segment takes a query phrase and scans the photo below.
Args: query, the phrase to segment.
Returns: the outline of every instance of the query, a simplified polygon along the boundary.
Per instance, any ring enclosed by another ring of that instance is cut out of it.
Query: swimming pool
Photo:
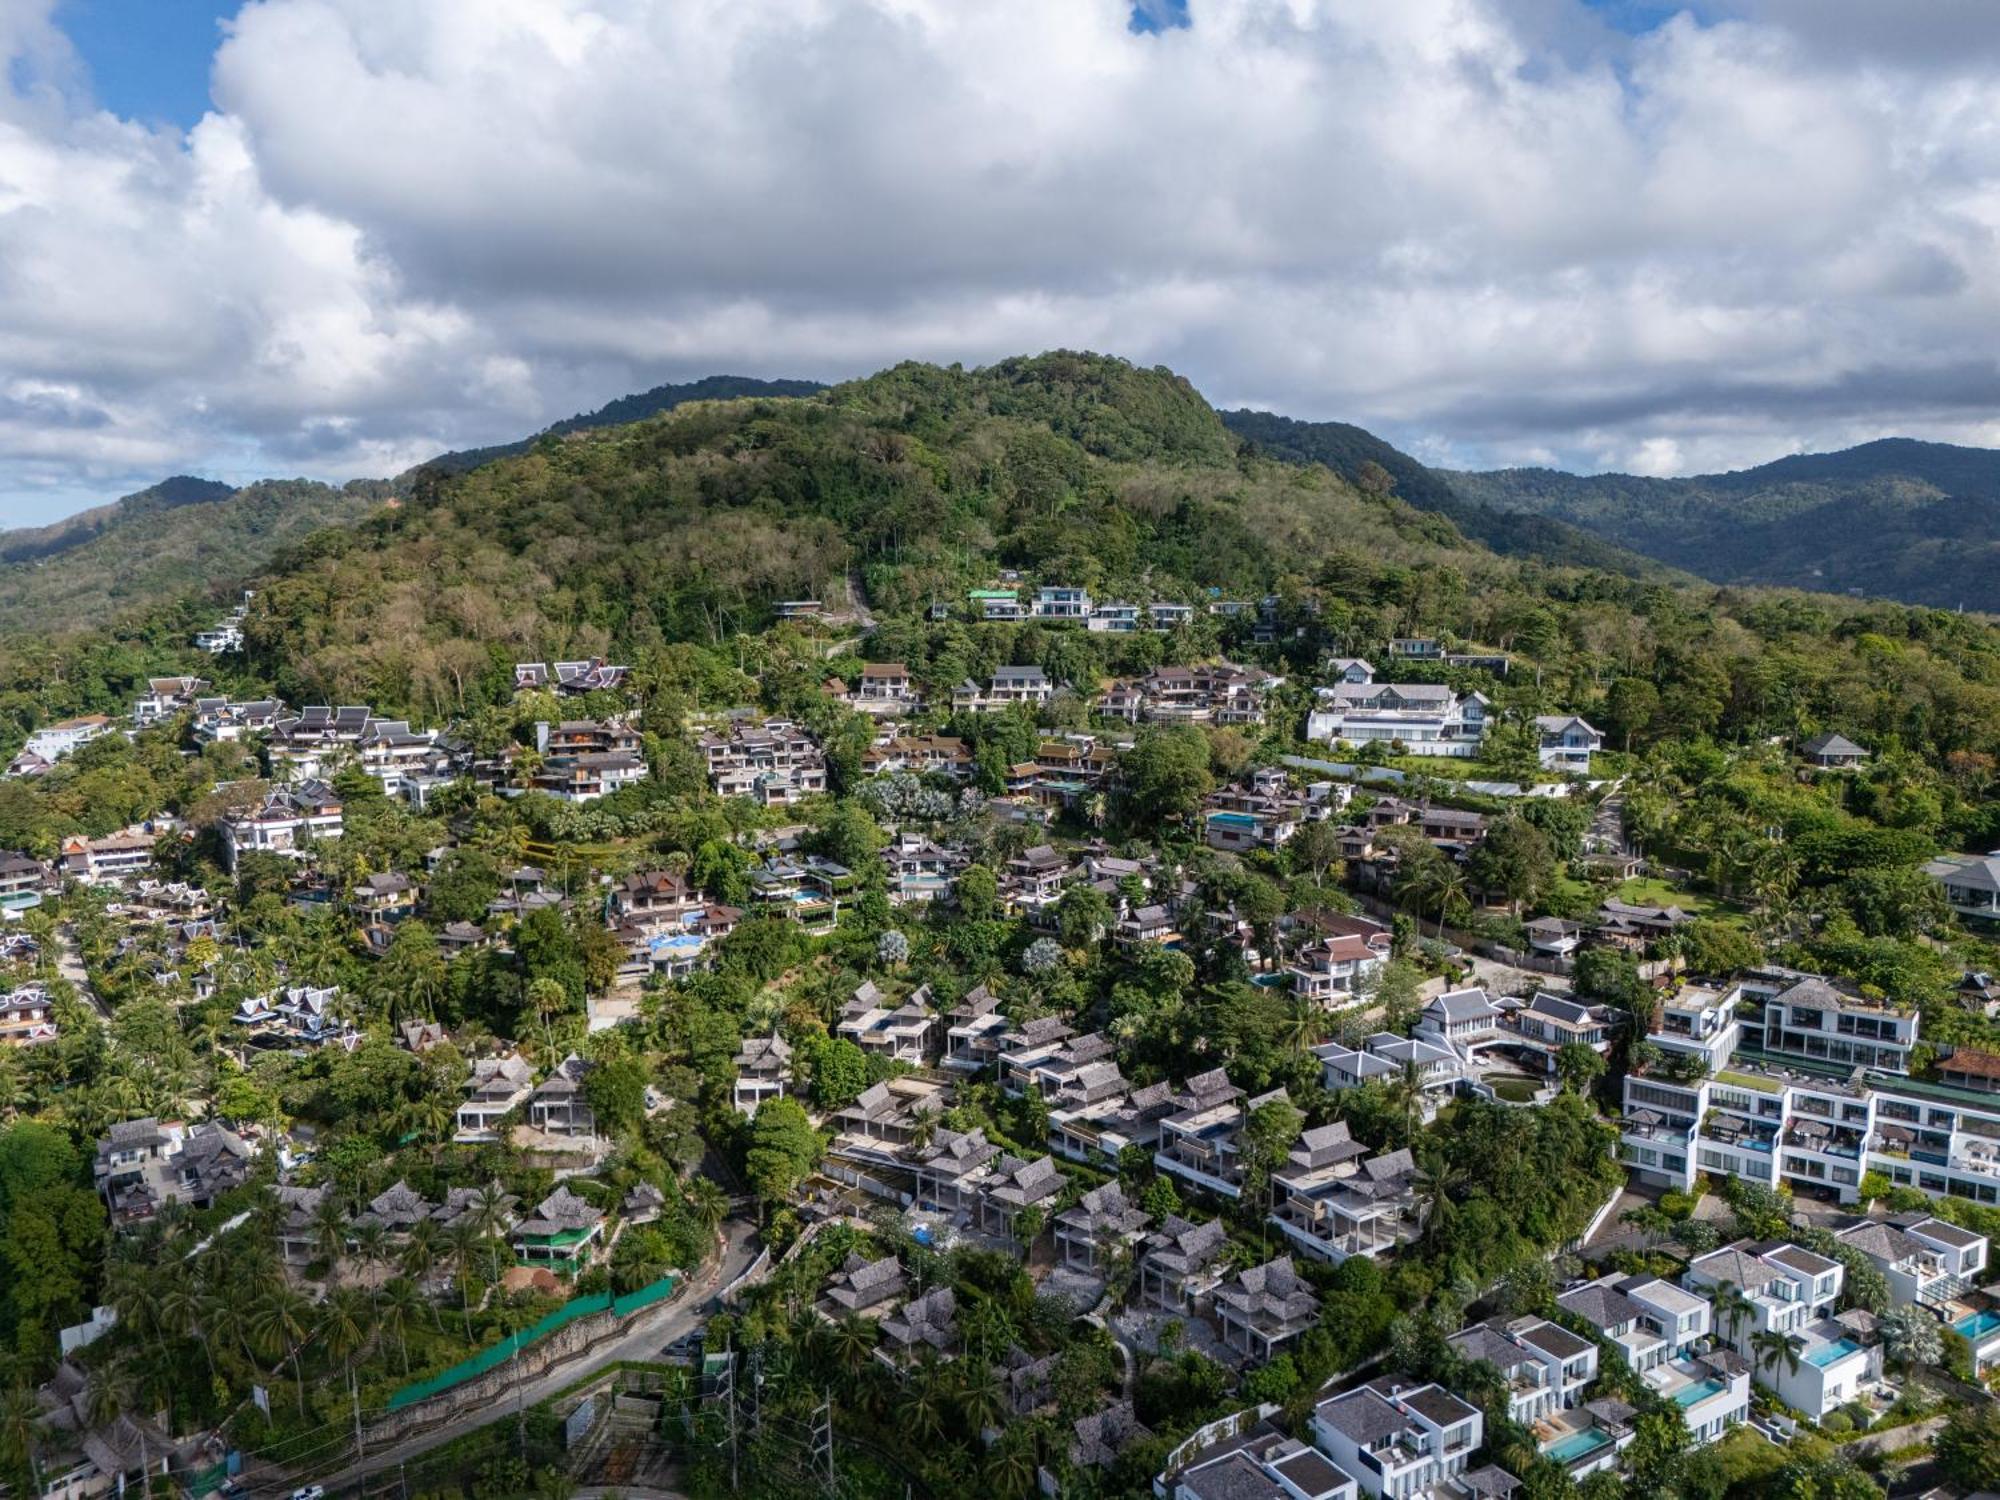
[[[1987,1309],[1966,1316],[1953,1323],[1952,1327],[1955,1332],[1969,1339],[1976,1339],[2000,1329],[2000,1312]]]
[[[1545,1456],[1559,1463],[1570,1464],[1612,1443],[1612,1438],[1600,1428],[1594,1427],[1570,1434],[1542,1450]]]
[[[1246,813],[1222,811],[1209,814],[1208,821],[1213,824],[1220,824],[1227,827],[1249,830],[1257,827],[1257,819],[1252,815]]]
[[[1725,1390],[1727,1384],[1720,1380],[1711,1378],[1695,1384],[1691,1384],[1674,1393],[1673,1400],[1683,1408],[1687,1408]]]
[[[1825,1367],[1837,1362],[1852,1353],[1859,1351],[1860,1346],[1851,1339],[1842,1339],[1836,1342],[1807,1352],[1804,1357],[1810,1363],[1818,1367]]]

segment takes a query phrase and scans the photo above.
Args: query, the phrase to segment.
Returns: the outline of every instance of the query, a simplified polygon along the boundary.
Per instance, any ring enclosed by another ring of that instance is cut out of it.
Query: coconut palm
[[[0,1399],[0,1469],[12,1476],[24,1476],[34,1485],[32,1493],[42,1494],[38,1457],[43,1431],[40,1406],[32,1390],[26,1384],[15,1384]]]
[[[485,1241],[476,1224],[461,1219],[450,1227],[446,1235],[447,1256],[454,1268],[454,1276],[461,1294],[461,1305],[467,1340],[471,1339],[469,1308],[469,1298],[472,1269]]]
[[[308,1321],[310,1307],[305,1298],[288,1286],[277,1286],[260,1296],[251,1308],[248,1317],[248,1332],[255,1351],[268,1367],[274,1368],[288,1359],[292,1363],[300,1416],[304,1415],[302,1373],[297,1353],[311,1330]]]
[[[1734,1281],[1724,1280],[1716,1285],[1711,1295],[1711,1302],[1715,1323],[1724,1329],[1732,1344],[1741,1326],[1753,1313],[1752,1304]]]
[[[1754,1333],[1750,1340],[1754,1367],[1758,1369],[1768,1369],[1775,1373],[1781,1368],[1795,1375],[1801,1366],[1801,1358],[1797,1348],[1786,1334],[1775,1330]]]
[[[374,1330],[373,1303],[366,1293],[356,1287],[343,1287],[330,1294],[319,1309],[317,1336],[330,1355],[341,1362],[344,1368],[350,1367],[352,1358],[369,1340]]]
[[[378,1326],[396,1337],[405,1375],[409,1375],[410,1365],[407,1347],[407,1336],[411,1323],[420,1321],[425,1309],[425,1299],[416,1284],[407,1277],[397,1276],[386,1282],[377,1294],[375,1315]]]
[[[347,1216],[341,1203],[334,1194],[328,1193],[321,1200],[314,1214],[312,1242],[315,1253],[327,1262],[330,1276],[336,1272],[347,1243]]]
[[[857,1374],[867,1366],[876,1342],[876,1326],[855,1314],[849,1314],[835,1323],[831,1339],[832,1352],[837,1362],[852,1375]]]
[[[705,1176],[695,1178],[688,1184],[687,1197],[690,1211],[708,1234],[713,1235],[729,1211],[729,1199],[725,1190],[711,1178]]]
[[[907,1380],[898,1407],[898,1416],[905,1430],[920,1443],[934,1442],[943,1432],[946,1403],[936,1361],[928,1358],[913,1377]]]
[[[996,1371],[990,1364],[974,1361],[962,1364],[960,1370],[961,1385],[958,1395],[959,1414],[969,1432],[979,1434],[1002,1426],[1009,1412],[1007,1397]]]

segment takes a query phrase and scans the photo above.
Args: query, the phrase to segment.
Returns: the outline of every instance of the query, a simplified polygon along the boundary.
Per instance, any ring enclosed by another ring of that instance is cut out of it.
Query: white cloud
[[[13,79],[0,100],[0,370],[36,398],[0,394],[0,522],[36,490],[92,499],[170,467],[354,475],[443,446],[504,438],[654,380],[721,371],[842,377],[907,357],[976,360],[1061,344],[1174,363],[1217,400],[1361,422],[1458,462],[1555,461],[1673,472],[1896,432],[1990,440],[2000,311],[2000,123],[1991,112],[2000,54],[1947,0],[1915,0],[1907,40],[1881,46],[1871,7],[1742,0],[1737,18],[1621,38],[1573,0],[1193,0],[1191,27],[1139,36],[1121,0],[426,0],[256,0],[237,16],[214,62],[215,112],[184,137],[134,126],[83,105],[73,65],[39,0],[0,24]]]

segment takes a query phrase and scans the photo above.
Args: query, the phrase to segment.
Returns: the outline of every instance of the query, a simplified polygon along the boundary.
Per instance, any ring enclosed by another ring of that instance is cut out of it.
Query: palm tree
[[[374,1322],[372,1301],[364,1291],[354,1287],[344,1287],[330,1294],[319,1310],[318,1335],[328,1352],[346,1368],[351,1368],[352,1356],[364,1346],[372,1335]]]
[[[337,1273],[339,1262],[346,1249],[347,1235],[347,1217],[343,1207],[334,1194],[328,1192],[315,1210],[313,1229],[313,1245],[315,1252],[327,1262],[330,1278]]]
[[[1001,1500],[1024,1500],[1033,1492],[1037,1477],[1037,1457],[1026,1428],[1013,1428],[991,1452],[985,1465],[986,1482]]]
[[[729,1209],[729,1199],[725,1190],[710,1177],[696,1177],[687,1187],[687,1197],[690,1210],[706,1232],[713,1237]]]
[[[437,1229],[433,1221],[425,1219],[412,1226],[405,1241],[400,1259],[402,1272],[421,1286],[435,1273],[440,1258]]]
[[[215,1367],[208,1340],[199,1336],[203,1327],[206,1299],[187,1261],[174,1261],[159,1297],[159,1315],[162,1326],[177,1338],[193,1339],[200,1344],[212,1376]]]
[[[907,1381],[898,1408],[899,1418],[909,1434],[921,1443],[931,1443],[942,1435],[945,1404],[936,1361],[928,1358],[915,1377]]]
[[[415,1283],[406,1277],[399,1276],[389,1279],[378,1292],[375,1313],[378,1326],[396,1335],[405,1376],[409,1375],[410,1363],[407,1348],[407,1334],[411,1322],[420,1320],[425,1306],[425,1299]]]
[[[1734,1343],[1740,1327],[1753,1313],[1752,1304],[1734,1281],[1725,1280],[1718,1283],[1711,1294],[1712,1314],[1715,1322],[1725,1330],[1730,1341]]]
[[[472,1268],[483,1245],[483,1238],[476,1224],[461,1219],[450,1227],[446,1234],[447,1253],[454,1267],[454,1273],[461,1295],[461,1304],[467,1340],[471,1339],[469,1308],[469,1291]]]
[[[1774,1372],[1782,1368],[1793,1374],[1797,1373],[1801,1364],[1800,1354],[1786,1334],[1773,1330],[1752,1334],[1751,1341],[1754,1366],[1758,1369],[1769,1369]]]
[[[357,1258],[369,1268],[385,1264],[389,1257],[388,1236],[386,1226],[377,1220],[369,1219],[355,1225],[353,1233],[354,1248]]]
[[[11,1475],[23,1475],[33,1483],[35,1495],[42,1493],[38,1463],[38,1452],[43,1432],[40,1406],[32,1390],[26,1384],[15,1384],[0,1401],[0,1467]]]
[[[875,1345],[877,1332],[875,1325],[856,1314],[848,1314],[834,1325],[831,1342],[835,1359],[852,1375],[857,1374],[866,1367]]]
[[[300,1416],[304,1416],[302,1372],[298,1356],[299,1348],[308,1335],[309,1303],[289,1286],[277,1286],[261,1296],[251,1308],[248,1319],[248,1329],[256,1351],[268,1366],[274,1368],[288,1358],[292,1363]]]
[[[962,1383],[958,1400],[960,1414],[968,1431],[976,1435],[1002,1426],[1009,1412],[1009,1404],[996,1371],[990,1364],[974,1361],[961,1364],[960,1373]]]

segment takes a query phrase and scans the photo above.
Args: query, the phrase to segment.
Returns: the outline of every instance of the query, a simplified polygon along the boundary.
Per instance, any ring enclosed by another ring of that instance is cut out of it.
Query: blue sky
[[[215,0],[63,0],[55,15],[88,68],[97,102],[120,115],[148,122],[192,126],[209,107],[208,88],[209,66],[219,40],[219,22],[238,8]]]

